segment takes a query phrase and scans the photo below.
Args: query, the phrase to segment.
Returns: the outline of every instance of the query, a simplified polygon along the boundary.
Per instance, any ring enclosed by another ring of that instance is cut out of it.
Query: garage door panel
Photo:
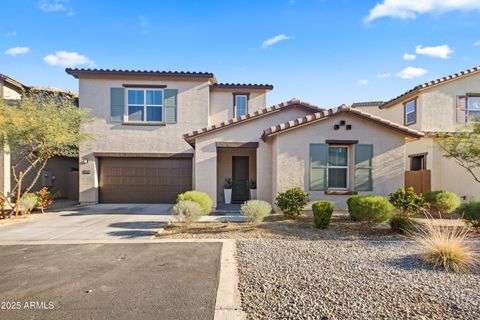
[[[192,189],[192,159],[136,158],[100,158],[99,161],[100,172],[99,179],[100,202],[121,203],[175,203],[178,194]]]

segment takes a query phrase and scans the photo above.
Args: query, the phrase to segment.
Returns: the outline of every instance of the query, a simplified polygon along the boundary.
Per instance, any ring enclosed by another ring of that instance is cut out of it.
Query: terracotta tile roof
[[[392,99],[384,103],[380,107],[381,109],[390,107],[403,99],[420,91],[426,88],[439,84],[455,80],[462,77],[476,73],[480,71],[480,66],[465,70],[440,78],[418,85],[411,89]]]
[[[248,84],[242,83],[244,84],[238,83],[216,83],[211,86],[214,88],[226,88],[231,89],[229,88],[249,89],[262,89],[271,90],[273,89],[273,85],[269,84]]]
[[[184,134],[183,137],[187,142],[191,143],[198,136],[214,131],[219,130],[241,123],[268,115],[289,108],[294,107],[298,107],[306,109],[313,113],[320,111],[324,109],[302,101],[297,99],[295,99],[285,102],[266,108],[247,114],[243,116],[231,119],[227,121],[216,124],[196,130],[192,132]]]
[[[416,137],[420,137],[425,136],[423,132],[412,129],[373,115],[364,111],[344,105],[342,106],[308,115],[304,117],[289,121],[269,128],[263,131],[262,138],[265,141],[268,137],[284,131],[296,128],[329,118],[329,117],[343,113],[348,113],[370,121],[372,121],[383,126],[403,133],[409,136]]]
[[[351,105],[352,108],[365,107],[379,106],[383,104],[385,102],[383,101],[368,101],[366,102],[356,102]]]
[[[98,69],[68,68],[65,69],[66,73],[71,75],[77,78],[82,74],[93,74],[97,75],[108,74],[131,75],[149,75],[156,76],[189,77],[213,79],[215,78],[213,73],[205,72],[196,72],[174,71],[169,71],[147,70],[133,70],[111,69]]]

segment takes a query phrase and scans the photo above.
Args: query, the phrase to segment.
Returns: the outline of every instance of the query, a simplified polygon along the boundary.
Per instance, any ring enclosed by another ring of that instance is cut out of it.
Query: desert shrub
[[[285,192],[278,192],[276,199],[276,204],[282,211],[285,215],[291,218],[295,218],[299,216],[304,208],[308,202],[309,198],[309,194],[304,192],[300,187],[297,187],[286,190]]]
[[[368,229],[376,225],[380,224],[389,220],[393,213],[394,209],[393,205],[384,197],[375,195],[364,195],[355,197],[353,200],[350,200],[350,206],[349,210],[351,218],[355,221],[362,222]]]
[[[392,205],[399,210],[406,214],[416,214],[423,211],[428,207],[428,203],[423,196],[415,193],[412,187],[406,189],[400,188],[394,192],[389,194],[389,200]]]
[[[425,194],[425,198],[428,203],[430,203],[431,208],[441,213],[450,213],[454,211],[461,203],[460,198],[454,193],[441,190],[433,191]]]
[[[177,199],[177,203],[188,200],[196,202],[201,205],[203,215],[209,214],[212,208],[213,201],[212,200],[207,193],[198,191],[187,191],[187,192],[180,194]]]
[[[37,195],[34,193],[25,193],[20,199],[18,203],[18,207],[20,211],[24,214],[26,214],[32,211],[37,205]]]
[[[460,205],[456,210],[457,213],[462,216],[463,219],[474,228],[480,228],[480,201],[468,201],[470,202],[465,202]]]
[[[352,209],[356,206],[356,202],[360,197],[364,197],[366,195],[354,195],[349,198],[348,198],[346,202],[347,202],[347,211],[349,212],[350,216],[353,221],[356,221],[354,216],[352,216]]]
[[[328,227],[331,221],[332,214],[334,209],[334,204],[330,202],[322,201],[317,201],[319,202],[315,202],[312,206],[313,215],[313,219],[314,225],[318,228],[324,229]]]
[[[251,200],[244,203],[241,207],[241,212],[247,219],[247,221],[254,223],[258,223],[262,221],[266,216],[272,212],[272,206],[268,202],[260,200]]]
[[[176,216],[178,220],[189,224],[199,219],[203,214],[203,209],[199,203],[194,201],[188,200],[184,200],[178,202],[172,209],[172,214]]]
[[[466,242],[466,236],[469,230],[469,227],[455,226],[445,226],[444,221],[440,220],[440,224],[436,224],[432,223],[432,219],[429,219],[428,223],[420,228],[413,234],[413,238],[420,250],[422,259],[431,266],[435,267],[442,268],[448,271],[461,272],[474,269],[479,264],[479,258],[478,254],[475,250],[475,246],[470,242]]]
[[[419,227],[419,224],[409,216],[403,213],[396,213],[390,218],[389,223],[392,231],[396,233],[403,234],[410,233],[414,230],[415,230],[418,225]]]

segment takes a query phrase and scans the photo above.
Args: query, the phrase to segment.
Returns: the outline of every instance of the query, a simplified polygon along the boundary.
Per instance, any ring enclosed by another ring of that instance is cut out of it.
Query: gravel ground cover
[[[435,270],[422,264],[413,243],[400,241],[319,240],[315,241],[297,240],[237,240],[237,250],[239,273],[239,287],[242,299],[242,307],[247,314],[248,319],[480,319],[480,273],[458,274]]]

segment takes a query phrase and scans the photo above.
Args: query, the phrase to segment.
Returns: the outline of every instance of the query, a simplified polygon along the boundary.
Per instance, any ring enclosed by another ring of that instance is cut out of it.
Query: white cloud
[[[13,31],[5,33],[6,36],[11,37],[15,37],[17,35],[17,31],[15,30],[13,30]]]
[[[370,22],[378,18],[385,17],[390,17],[404,20],[407,19],[414,19],[418,14],[433,13],[445,13],[443,12],[462,10],[460,11],[473,10],[480,10],[480,0],[383,0],[383,2],[377,4],[369,11],[369,15],[365,19],[366,22]]]
[[[412,61],[416,59],[416,55],[408,53],[406,53],[403,55],[403,59],[408,61]]]
[[[14,47],[7,49],[4,53],[4,54],[14,56],[19,55],[23,55],[30,52],[30,49],[27,47]]]
[[[450,55],[454,52],[448,45],[444,45],[432,47],[424,47],[420,45],[416,46],[416,53],[421,55],[425,55],[444,59],[448,59]]]
[[[50,65],[55,66],[69,67],[73,67],[79,65],[84,65],[93,66],[96,64],[87,57],[79,54],[75,52],[59,51],[54,54],[51,54],[44,57],[44,61]]]
[[[477,41],[473,43],[473,46],[480,46],[480,41]]]
[[[412,67],[408,67],[396,74],[396,75],[401,78],[406,79],[411,79],[413,78],[422,76],[427,73],[427,70],[426,70],[422,68]]]
[[[263,42],[261,47],[264,49],[277,43],[282,41],[291,39],[292,38],[283,34],[281,34],[266,40]]]
[[[362,80],[358,80],[357,83],[360,85],[367,85],[369,81],[366,79],[360,79]]]
[[[67,16],[72,16],[74,13],[73,9],[68,6],[68,0],[40,0],[39,3],[39,7],[42,11],[47,12],[63,12],[67,14]]]
[[[380,78],[388,78],[393,74],[389,73],[380,73],[382,74],[377,74],[377,77]]]

